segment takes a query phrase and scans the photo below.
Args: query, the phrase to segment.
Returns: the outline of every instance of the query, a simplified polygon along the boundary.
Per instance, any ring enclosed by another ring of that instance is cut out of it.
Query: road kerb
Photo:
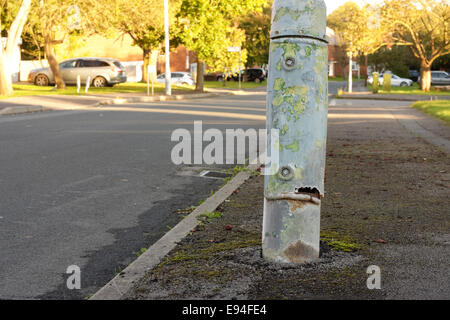
[[[168,96],[151,96],[141,97],[123,98],[119,98],[111,99],[99,102],[96,106],[111,105],[116,105],[134,103],[156,102],[165,101],[182,100],[193,99],[206,98],[218,96],[218,94],[214,93],[199,93],[197,94],[176,95]]]
[[[194,94],[177,95],[169,96],[151,96],[139,97],[106,99],[99,102],[88,105],[71,105],[70,108],[65,108],[70,110],[74,108],[94,108],[104,106],[113,105],[117,105],[133,103],[158,102],[161,101],[184,100],[193,99],[208,98],[222,95],[226,95],[228,93],[198,93]],[[20,106],[7,107],[1,110],[0,111],[0,116],[7,115],[15,115],[36,112],[48,111],[55,110],[63,110],[64,108],[63,106],[62,109],[42,106],[40,105],[30,105],[28,106],[24,105]],[[65,103],[61,102],[61,106]]]
[[[212,196],[174,227],[133,262],[124,270],[116,276],[89,299],[92,300],[118,300],[131,289],[141,279],[151,270],[159,264],[169,252],[195,228],[199,222],[198,217],[205,212],[212,212],[218,208],[227,198],[247,180],[251,177],[251,172],[258,168],[259,164],[252,164],[247,167],[247,170],[239,173],[230,181]]]
[[[0,116],[5,115],[11,115],[28,113],[37,112],[41,112],[46,110],[48,109],[42,106],[18,106],[16,107],[8,107],[1,110],[0,111]]]

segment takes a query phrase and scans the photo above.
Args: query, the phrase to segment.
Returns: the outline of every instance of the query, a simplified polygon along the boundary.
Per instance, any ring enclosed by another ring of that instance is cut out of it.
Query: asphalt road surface
[[[141,248],[147,248],[181,220],[183,215],[175,211],[198,204],[223,184],[223,180],[199,177],[197,171],[190,175],[183,175],[185,167],[172,164],[171,151],[177,142],[171,142],[171,134],[176,129],[185,128],[192,132],[194,121],[202,120],[204,129],[265,128],[265,91],[256,91],[249,95],[121,106],[113,110],[50,112],[0,118],[0,299],[84,299],[94,293],[137,257]],[[67,290],[67,268],[73,264],[81,268],[81,290]],[[342,84],[330,82],[330,92],[335,93]]]
[[[175,129],[185,128],[193,132],[193,121],[202,120],[204,129],[265,128],[265,92],[257,92],[252,95],[158,103],[121,106],[117,111],[86,111],[52,112],[0,118],[0,299],[85,298],[96,291],[137,257],[140,248],[147,248],[178,222],[183,215],[174,211],[196,205],[222,184],[224,180],[182,175],[184,169],[171,163],[171,151],[177,142],[171,142],[171,134]],[[66,286],[66,269],[73,264],[81,268],[82,290],[68,290]],[[182,112],[187,110],[196,112],[191,115]],[[156,113],[151,110],[162,109]]]

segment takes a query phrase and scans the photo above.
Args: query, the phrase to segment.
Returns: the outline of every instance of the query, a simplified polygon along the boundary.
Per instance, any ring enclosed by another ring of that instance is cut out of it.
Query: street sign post
[[[320,230],[320,205],[324,192],[324,181],[328,101],[328,47],[326,39],[326,7],[323,0],[275,0],[273,5],[270,52],[267,106],[267,133],[274,129],[279,130],[279,138],[267,137],[267,154],[270,159],[277,159],[271,156],[272,150],[279,150],[279,163],[271,163],[265,177],[265,195],[263,229],[263,257],[269,261],[287,263],[303,263],[311,261],[319,257]]]
[[[238,52],[239,54],[239,85],[239,89],[241,89],[241,47],[228,47],[228,52]]]
[[[170,58],[170,52],[169,31],[169,5],[168,0],[164,0],[164,15],[165,37],[165,91],[166,95],[170,96],[171,94],[171,79]]]

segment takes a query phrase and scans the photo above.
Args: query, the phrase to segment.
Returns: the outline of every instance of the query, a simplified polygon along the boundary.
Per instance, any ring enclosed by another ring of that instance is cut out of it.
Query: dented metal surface
[[[328,47],[325,40],[326,28],[326,8],[323,0],[275,0],[273,4],[267,106],[267,130],[279,129],[279,136],[275,142],[268,136],[268,152],[275,149],[279,151],[279,163],[271,163],[269,168],[271,175],[267,175],[265,181],[265,204],[263,228],[263,255],[270,261],[299,263],[314,260],[319,254],[320,222],[320,200],[324,194],[324,182],[328,103]]]

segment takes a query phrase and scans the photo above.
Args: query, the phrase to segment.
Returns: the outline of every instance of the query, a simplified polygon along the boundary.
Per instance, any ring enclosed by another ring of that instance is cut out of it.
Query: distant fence
[[[26,61],[20,61],[20,77],[13,78],[13,82],[22,81],[27,82],[29,73],[34,69],[43,68],[48,67],[48,60],[28,60]],[[127,62],[120,62],[125,67],[127,75],[127,82],[138,82],[142,81],[142,75],[143,61],[131,61]]]

